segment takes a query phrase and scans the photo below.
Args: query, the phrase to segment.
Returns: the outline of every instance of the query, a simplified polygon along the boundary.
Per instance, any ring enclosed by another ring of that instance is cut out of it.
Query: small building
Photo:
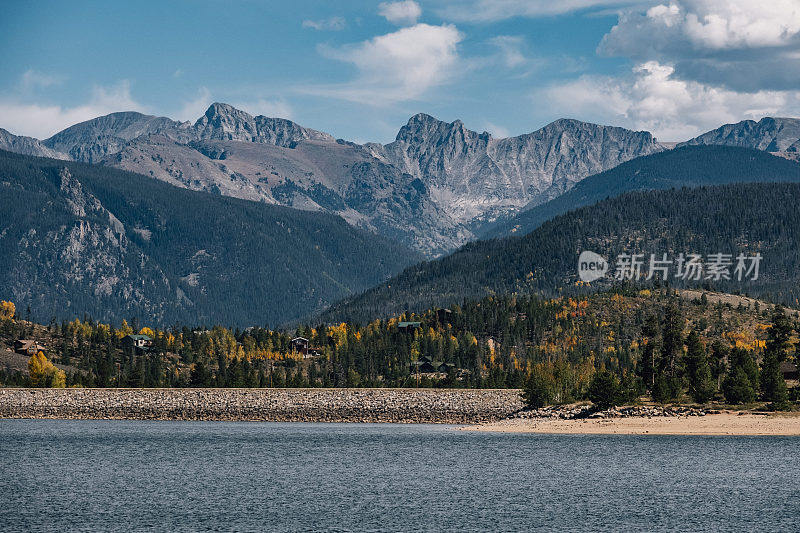
[[[397,326],[399,331],[408,333],[412,333],[421,327],[421,322],[415,321],[400,321]]]
[[[800,374],[798,371],[798,366],[795,364],[787,361],[783,361],[780,366],[780,369],[783,376],[784,380],[796,380],[800,379]]]
[[[436,310],[437,319],[440,324],[445,324],[449,323],[452,315],[452,310],[445,308],[441,308]]]
[[[46,351],[45,347],[38,344],[35,340],[31,339],[21,339],[14,342],[14,351],[19,354],[31,356],[36,354],[41,351],[42,352]]]
[[[153,344],[153,339],[147,335],[137,334],[126,335],[122,340],[123,346],[133,348],[139,350],[145,350],[150,348]]]
[[[309,346],[308,351],[304,356],[304,358],[310,358],[322,356],[324,352],[324,349],[322,348],[317,347]]]
[[[309,340],[303,337],[298,337],[291,339],[290,344],[291,350],[299,353],[303,354],[304,358],[309,354]]]

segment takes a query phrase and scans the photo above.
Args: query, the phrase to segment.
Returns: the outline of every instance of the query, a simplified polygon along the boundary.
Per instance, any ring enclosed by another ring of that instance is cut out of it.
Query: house
[[[789,362],[785,361],[781,363],[780,368],[781,372],[783,375],[784,380],[796,380],[800,379],[800,374],[798,371],[798,367],[796,364]]]
[[[421,322],[415,321],[402,321],[398,323],[398,330],[404,332],[409,333],[413,333],[417,329],[421,328]]]
[[[136,334],[131,334],[123,337],[122,342],[123,346],[133,348],[139,350],[145,350],[153,346],[153,341],[151,337],[147,335]]]
[[[36,343],[36,341],[32,339],[23,339],[15,341],[14,346],[14,351],[19,354],[31,356],[36,354],[41,351],[42,352],[46,351],[46,348]]]
[[[303,337],[297,337],[290,340],[290,344],[291,350],[295,352],[301,353],[305,358],[309,352],[309,340]]]
[[[445,324],[449,323],[452,315],[452,311],[446,308],[442,308],[436,310],[437,319],[440,324]]]

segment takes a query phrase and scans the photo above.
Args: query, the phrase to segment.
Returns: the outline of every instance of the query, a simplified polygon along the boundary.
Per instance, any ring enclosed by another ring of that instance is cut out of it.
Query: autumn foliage
[[[31,383],[33,387],[56,388],[64,388],[66,384],[66,376],[64,371],[57,368],[48,360],[44,353],[40,351],[29,359],[28,366]]]

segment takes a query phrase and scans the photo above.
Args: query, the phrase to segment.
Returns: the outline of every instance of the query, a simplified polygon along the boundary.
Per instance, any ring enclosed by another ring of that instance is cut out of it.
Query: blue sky
[[[13,133],[43,138],[75,122],[119,110],[136,110],[194,122],[212,101],[228,102],[253,114],[281,116],[349,140],[388,142],[413,113],[425,112],[447,121],[461,119],[471,128],[503,136],[530,132],[557,118],[567,117],[653,131],[661,140],[680,140],[727,122],[770,115],[800,115],[800,0],[773,0],[761,7],[751,0],[547,0],[405,0],[397,2],[338,1],[241,1],[37,2],[6,0],[0,26],[0,125]]]

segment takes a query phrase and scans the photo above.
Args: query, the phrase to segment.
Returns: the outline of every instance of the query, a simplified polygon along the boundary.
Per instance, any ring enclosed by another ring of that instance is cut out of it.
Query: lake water
[[[399,531],[662,530],[797,531],[800,527],[800,438],[776,437],[572,436],[492,434],[464,432],[441,426],[176,422],[0,420],[0,528],[4,531],[189,531],[204,530],[227,531]]]

